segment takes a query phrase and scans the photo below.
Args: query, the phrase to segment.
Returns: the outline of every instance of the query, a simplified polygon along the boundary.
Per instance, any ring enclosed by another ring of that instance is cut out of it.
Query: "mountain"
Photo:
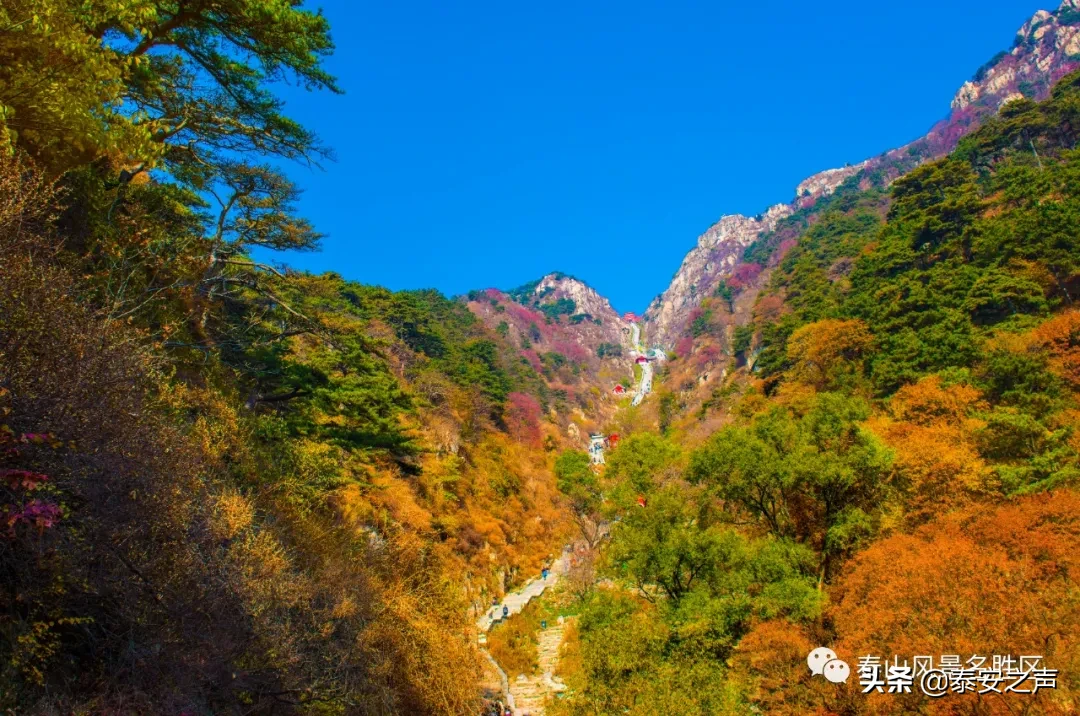
[[[580,474],[575,509],[587,516],[589,487],[602,487],[591,504],[613,516],[610,537],[600,546],[603,584],[584,599],[559,672],[567,687],[556,714],[846,714],[850,715],[1080,713],[1080,603],[1073,596],[1080,575],[1080,165],[1080,70],[1060,79],[1044,101],[1011,100],[941,159],[922,162],[887,187],[857,173],[830,194],[792,211],[750,244],[723,284],[686,315],[689,331],[657,374],[656,393],[638,413],[637,430],[623,430],[599,480]],[[1051,689],[996,695],[993,705],[975,693],[875,693],[877,654],[945,653],[958,643],[973,654],[993,653],[998,643],[1037,657],[1062,676]],[[817,680],[807,668],[823,643],[838,673]],[[576,478],[572,460],[561,455],[554,465],[561,484]],[[732,243],[744,244],[738,220],[720,226]]]
[[[808,178],[797,186],[792,201],[774,205],[756,217],[725,215],[698,238],[697,245],[688,253],[667,289],[650,304],[644,316],[650,340],[671,348],[688,333],[692,313],[706,297],[714,294],[722,281],[733,279],[744,289],[747,275],[757,276],[768,264],[768,259],[777,260],[784,252],[774,253],[780,245],[793,240],[798,231],[784,231],[783,219],[802,212],[793,225],[800,228],[813,219],[814,206],[846,183],[863,188],[874,186],[884,187],[917,165],[952,152],[960,138],[977,128],[1006,103],[1021,98],[1044,99],[1056,81],[1080,65],[1080,0],[1065,0],[1054,13],[1040,9],[1018,31],[1012,49],[1000,52],[976,71],[972,79],[959,87],[947,117],[934,125],[924,137],[856,165],[826,170]],[[747,256],[747,250],[763,235],[774,234],[767,255]]]
[[[297,211],[298,189],[274,168],[283,160],[324,156],[314,134],[282,114],[278,80],[335,90],[321,61],[333,48],[325,16],[292,3],[258,13],[259,3],[86,3],[67,0],[5,0],[0,13],[0,347],[0,713],[476,715],[502,688],[563,687],[547,714],[1078,713],[1080,673],[1080,309],[1080,71],[1050,84],[1076,62],[1078,6],[1072,1],[1025,24],[1012,51],[996,57],[959,91],[949,116],[918,141],[856,165],[818,173],[796,187],[796,197],[755,217],[727,216],[705,233],[649,316],[649,330],[675,350],[631,359],[639,326],[579,279],[555,272],[512,290],[487,289],[452,299],[434,290],[398,291],[257,262],[263,249],[315,249],[320,235]],[[852,665],[864,654],[1040,654],[1057,687],[998,694],[864,694],[806,673],[806,654],[820,644]],[[476,620],[495,603],[518,609],[521,587],[540,598],[481,637]],[[591,431],[614,433],[601,468],[581,449]],[[637,407],[611,390],[638,377],[655,392]],[[532,579],[550,565],[559,584]]]
[[[630,358],[630,326],[597,291],[578,279],[561,273],[552,273],[510,291],[491,289],[471,292],[467,297],[469,309],[490,329],[507,339],[517,349],[520,360],[529,364],[544,377],[554,399],[550,413],[568,437],[579,441],[596,429],[615,412],[616,402],[610,391],[617,382],[629,383],[633,376]]]

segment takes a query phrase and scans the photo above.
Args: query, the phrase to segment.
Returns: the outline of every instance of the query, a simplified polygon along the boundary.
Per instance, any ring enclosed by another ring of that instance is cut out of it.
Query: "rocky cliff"
[[[723,277],[732,275],[736,265],[741,261],[743,252],[762,232],[773,230],[779,220],[793,212],[789,205],[779,203],[757,217],[730,215],[723,217],[698,238],[697,244],[686,256],[668,288],[652,302],[645,314],[648,341],[670,347],[674,344],[692,309],[701,303],[702,298],[714,293]]]
[[[971,81],[965,82],[957,93],[951,105],[953,112],[962,112],[974,106],[984,106],[995,110],[1008,100],[1022,96],[1033,97],[1044,96],[1053,82],[1072,68],[1080,57],[1080,0],[1065,0],[1056,12],[1038,11],[1018,31],[1013,48],[1007,52],[1001,52],[979,70]]]
[[[649,339],[670,348],[687,332],[691,312],[724,281],[740,272],[746,247],[766,233],[773,232],[785,217],[801,209],[811,209],[820,199],[835,192],[845,181],[854,180],[865,186],[875,183],[884,186],[919,163],[942,156],[955,148],[958,140],[997,112],[1004,103],[1020,98],[1043,99],[1057,80],[1080,65],[1080,0],[1065,0],[1055,12],[1040,10],[1018,30],[1012,49],[997,54],[959,88],[947,117],[934,125],[927,134],[913,142],[853,166],[825,170],[806,179],[796,187],[795,197],[790,204],[777,204],[758,217],[726,215],[700,236],[696,246],[690,250],[668,288],[652,302],[644,316]],[[751,272],[756,276],[761,267],[754,266]]]
[[[519,350],[520,359],[527,361],[544,376],[552,395],[553,416],[571,438],[583,438],[590,431],[598,428],[614,411],[617,403],[611,389],[620,381],[630,384],[633,374],[629,351],[631,347],[629,325],[597,291],[578,279],[559,273],[552,273],[518,288],[508,291],[493,289],[471,292],[468,297],[469,309],[487,325],[508,338]]]

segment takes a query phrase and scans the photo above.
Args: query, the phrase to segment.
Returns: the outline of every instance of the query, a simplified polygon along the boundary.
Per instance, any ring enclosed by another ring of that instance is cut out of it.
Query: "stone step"
[[[542,673],[537,676],[521,676],[507,679],[505,686],[512,697],[516,715],[543,716],[545,703],[556,693],[567,688],[553,679],[552,674],[557,663],[564,632],[563,620],[561,617],[558,624],[543,630],[539,636],[538,655]],[[531,600],[541,595],[548,588],[556,584],[569,567],[569,547],[553,565],[547,579],[535,579],[513,593],[506,595],[501,603],[488,608],[476,622],[481,648],[486,644],[486,632],[503,620],[504,606],[509,617],[520,613]],[[485,652],[494,665],[494,660]]]

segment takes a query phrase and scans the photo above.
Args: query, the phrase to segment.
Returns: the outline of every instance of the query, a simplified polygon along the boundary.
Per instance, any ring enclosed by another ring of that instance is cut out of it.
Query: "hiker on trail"
[[[546,581],[548,577],[549,571],[546,567],[542,569],[542,579]]]
[[[503,605],[502,612],[503,619],[508,618],[509,614],[509,610],[507,605]]]

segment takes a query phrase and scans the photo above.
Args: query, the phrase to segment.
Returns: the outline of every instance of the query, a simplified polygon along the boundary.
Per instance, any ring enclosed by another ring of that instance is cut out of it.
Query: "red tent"
[[[626,390],[624,386],[620,384],[618,384],[613,388],[613,392],[617,395],[621,395],[625,394]]]

